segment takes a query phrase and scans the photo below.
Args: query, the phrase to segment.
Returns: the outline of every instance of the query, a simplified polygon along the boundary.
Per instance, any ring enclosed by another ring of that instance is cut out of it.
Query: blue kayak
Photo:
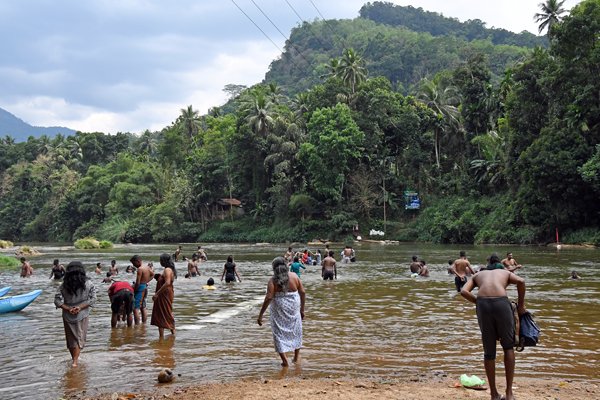
[[[19,311],[25,308],[32,302],[41,294],[42,290],[38,289],[25,294],[7,297],[0,299],[0,314],[14,312]]]
[[[9,286],[7,287],[0,288],[0,297],[1,297],[5,295],[10,291],[11,287]]]

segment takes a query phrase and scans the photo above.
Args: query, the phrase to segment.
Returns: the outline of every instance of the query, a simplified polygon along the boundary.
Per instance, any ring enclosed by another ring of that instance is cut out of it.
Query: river
[[[597,381],[600,374],[600,251],[593,249],[562,249],[533,247],[479,246],[446,246],[423,244],[399,244],[357,243],[357,262],[340,266],[336,282],[322,282],[318,267],[310,267],[301,275],[307,294],[302,363],[282,373],[273,345],[268,320],[261,328],[255,322],[271,272],[270,261],[285,251],[287,245],[255,244],[205,244],[209,260],[200,265],[202,277],[183,279],[187,263],[177,263],[180,278],[176,280],[174,311],[177,329],[176,336],[159,342],[156,326],[143,326],[110,328],[110,306],[102,276],[93,273],[95,262],[103,262],[105,272],[111,259],[116,259],[120,270],[119,279],[134,280],[133,275],[124,273],[129,259],[134,253],[158,266],[158,256],[164,252],[174,253],[176,245],[120,245],[108,250],[82,251],[69,246],[33,245],[42,255],[31,258],[35,276],[28,279],[19,278],[17,270],[0,272],[0,287],[11,286],[13,295],[42,288],[42,295],[22,312],[0,315],[0,381],[0,399],[55,399],[85,391],[90,395],[102,392],[132,392],[153,389],[160,368],[170,367],[179,375],[173,384],[183,386],[211,381],[229,381],[241,378],[277,379],[283,376],[390,379],[405,378],[439,370],[456,377],[463,373],[484,375],[480,337],[474,307],[456,294],[452,278],[446,273],[447,261],[458,257],[459,250],[465,250],[472,264],[481,265],[494,250],[502,255],[511,250],[523,269],[517,271],[527,282],[526,307],[534,313],[542,334],[539,345],[517,354],[517,384],[519,376]],[[54,309],[53,300],[59,283],[49,279],[51,262],[58,257],[65,266],[71,260],[81,260],[98,289],[98,303],[91,313],[87,345],[82,352],[79,368],[72,369],[65,343],[60,310]],[[231,285],[219,283],[226,256],[234,255],[243,282]],[[413,279],[408,272],[408,263],[413,254],[426,259],[432,277]],[[217,291],[201,290],[210,276],[217,282]],[[197,246],[183,244],[183,254],[190,256]],[[582,280],[568,280],[571,270],[577,270]],[[516,299],[516,288],[511,288],[508,295]],[[330,247],[339,254],[341,243]],[[500,357],[497,370],[503,375]]]

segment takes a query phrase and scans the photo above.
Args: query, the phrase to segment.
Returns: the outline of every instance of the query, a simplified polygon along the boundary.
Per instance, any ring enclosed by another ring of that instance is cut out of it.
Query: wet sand
[[[183,388],[174,388],[167,384],[150,392],[140,393],[107,393],[91,398],[83,392],[67,398],[81,400],[86,399],[95,400],[158,399],[190,400],[204,398],[216,400],[237,399],[255,400],[278,399],[330,399],[371,400],[391,399],[414,400],[449,399],[491,399],[489,390],[477,390],[455,387],[458,379],[440,378],[417,379],[417,381],[384,381],[321,379],[303,379],[268,380],[243,380],[225,383],[213,383]],[[517,399],[526,400],[590,400],[600,398],[600,382],[593,383],[558,379],[542,379],[524,378],[515,380],[513,390]],[[505,387],[499,383],[498,390],[502,392]]]

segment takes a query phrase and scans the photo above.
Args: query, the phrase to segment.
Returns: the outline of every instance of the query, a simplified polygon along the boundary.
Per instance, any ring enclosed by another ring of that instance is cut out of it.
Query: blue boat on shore
[[[0,297],[4,296],[10,291],[11,287],[9,286],[1,288],[0,289]]]
[[[42,290],[38,289],[24,294],[2,298],[0,300],[0,314],[20,311],[26,307],[31,303],[41,294]]]

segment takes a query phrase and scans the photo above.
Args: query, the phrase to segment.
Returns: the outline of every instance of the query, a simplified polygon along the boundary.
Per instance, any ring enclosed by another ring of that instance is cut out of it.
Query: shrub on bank
[[[575,231],[566,231],[562,238],[560,242],[567,244],[590,244],[596,246],[600,246],[600,228],[583,228]]]
[[[113,248],[113,243],[109,241],[105,240],[103,240],[99,242],[99,247],[103,249],[108,249]]]
[[[10,256],[0,255],[0,270],[11,270],[15,269],[19,267],[20,263],[15,257]]]
[[[12,247],[14,246],[13,242],[5,240],[0,240],[0,248],[7,248]]]
[[[86,238],[82,238],[75,241],[74,246],[77,249],[96,249],[100,248],[100,242],[94,238],[92,237],[84,237]]]

